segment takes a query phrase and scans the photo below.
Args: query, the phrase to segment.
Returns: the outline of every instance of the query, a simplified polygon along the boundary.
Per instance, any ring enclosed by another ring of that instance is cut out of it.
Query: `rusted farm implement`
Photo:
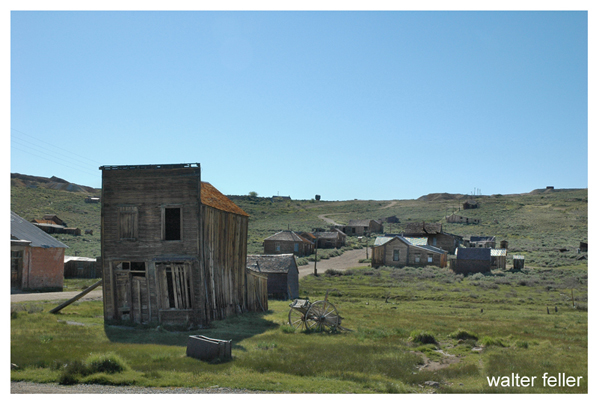
[[[312,303],[308,300],[300,299],[295,299],[289,306],[291,308],[288,315],[289,325],[296,330],[298,329],[303,330],[319,331],[334,332],[340,330],[350,331],[340,326],[343,318],[339,316],[338,312],[334,305],[328,302],[328,290],[324,300],[317,301]]]

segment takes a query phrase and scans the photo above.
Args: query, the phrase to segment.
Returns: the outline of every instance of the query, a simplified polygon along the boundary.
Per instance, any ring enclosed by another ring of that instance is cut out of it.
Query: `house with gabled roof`
[[[340,247],[345,246],[345,243],[347,236],[342,232],[338,229],[334,229],[330,231],[322,231],[311,233],[303,233],[300,235],[313,242],[316,244],[318,248],[325,249],[331,249],[335,248],[339,249]]]
[[[374,233],[384,233],[384,227],[382,221],[372,220],[374,219],[355,220],[353,219],[348,221],[348,225],[338,225],[334,226],[348,236],[352,236],[357,235],[357,236],[370,235]]]
[[[68,246],[49,235],[15,213],[11,211],[11,289],[24,290],[55,291],[62,291],[64,279],[64,256],[65,250]]]
[[[210,184],[201,180],[200,164],[194,163],[160,165],[102,166],[101,227],[101,264],[103,279],[104,317],[106,321],[126,321],[141,323],[208,325],[212,321],[259,308],[259,293],[248,286],[259,286],[246,267],[248,221],[250,216]]]
[[[451,234],[443,231],[443,227],[441,223],[414,222],[406,224],[402,236],[407,237],[427,238],[427,244],[431,246],[437,247],[447,252],[453,253],[460,244],[462,237],[458,235]]]
[[[314,243],[296,233],[296,232],[289,230],[283,230],[285,231],[280,231],[269,237],[264,240],[264,254],[284,254],[291,253],[297,256],[307,256],[314,253]]]
[[[277,254],[273,255],[248,255],[247,260],[247,264],[248,268],[266,275],[267,279],[268,296],[277,299],[294,299],[299,297],[299,272],[296,260],[294,254]]]
[[[414,240],[410,240],[402,236],[396,235],[391,236],[381,236],[377,237],[372,249],[371,263],[372,267],[386,266],[399,267],[405,267],[407,266],[414,267],[428,266],[447,267],[447,252],[436,247],[424,244],[415,244],[423,241]]]

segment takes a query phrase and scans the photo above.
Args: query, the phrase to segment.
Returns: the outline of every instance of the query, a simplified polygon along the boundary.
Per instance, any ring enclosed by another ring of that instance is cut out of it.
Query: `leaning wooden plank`
[[[95,283],[91,286],[86,289],[79,294],[60,305],[56,307],[49,311],[51,313],[56,313],[67,306],[78,300],[102,284],[102,280],[99,280],[99,281]]]

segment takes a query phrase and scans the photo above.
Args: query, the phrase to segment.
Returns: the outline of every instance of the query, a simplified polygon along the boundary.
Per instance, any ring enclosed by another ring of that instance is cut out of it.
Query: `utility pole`
[[[314,276],[318,276],[317,269],[317,255],[318,243],[318,239],[317,237],[315,241],[315,245],[314,270]]]

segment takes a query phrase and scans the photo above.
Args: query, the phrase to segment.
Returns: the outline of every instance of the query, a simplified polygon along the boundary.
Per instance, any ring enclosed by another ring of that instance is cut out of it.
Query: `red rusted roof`
[[[249,217],[250,216],[209,183],[205,182],[201,182],[201,203],[216,209],[240,215]]]

